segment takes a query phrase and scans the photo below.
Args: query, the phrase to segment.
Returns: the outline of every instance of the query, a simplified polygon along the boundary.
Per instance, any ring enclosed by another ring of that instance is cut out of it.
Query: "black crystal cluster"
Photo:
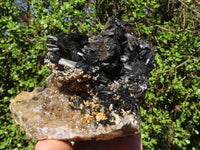
[[[70,100],[72,109],[81,109],[83,113],[87,113],[92,114],[92,111],[102,111],[98,104],[105,106],[103,111],[107,117],[104,121],[112,120],[112,111],[116,112],[122,116],[124,111],[129,112],[135,112],[136,107],[143,99],[146,91],[149,86],[148,81],[150,75],[150,71],[155,67],[153,48],[148,41],[140,40],[142,41],[137,40],[132,32],[131,27],[128,23],[117,19],[111,18],[106,24],[102,31],[97,35],[88,37],[87,35],[77,32],[76,33],[60,34],[57,37],[53,36],[47,36],[51,44],[47,44],[47,50],[48,52],[45,59],[45,62],[48,66],[55,74],[55,78],[60,79],[59,81],[63,84],[59,84],[62,92],[71,96]]]

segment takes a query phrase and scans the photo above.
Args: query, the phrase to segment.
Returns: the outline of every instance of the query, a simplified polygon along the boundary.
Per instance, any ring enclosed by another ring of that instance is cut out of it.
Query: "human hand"
[[[139,134],[138,134],[130,136],[117,138],[115,139],[104,141],[92,141],[94,140],[86,141],[76,141],[74,146],[72,146],[69,142],[57,140],[43,140],[38,142],[35,147],[35,150],[143,150],[142,145],[141,139],[141,135]]]

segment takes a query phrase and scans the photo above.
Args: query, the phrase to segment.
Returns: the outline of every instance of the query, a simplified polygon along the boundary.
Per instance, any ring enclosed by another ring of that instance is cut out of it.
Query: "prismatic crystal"
[[[48,36],[47,53],[44,62],[52,72],[46,80],[46,84],[42,87],[37,88],[32,92],[23,92],[11,101],[10,108],[16,123],[26,132],[27,136],[36,140],[47,139],[63,139],[86,140],[92,139],[101,140],[105,140],[127,135],[131,135],[140,132],[140,119],[139,106],[141,101],[143,101],[146,91],[149,86],[148,81],[151,71],[155,65],[152,45],[147,41],[141,40],[137,40],[132,32],[130,25],[126,22],[111,18],[106,24],[102,31],[98,35],[88,37],[87,35],[78,32],[65,34],[60,34],[57,36]]]

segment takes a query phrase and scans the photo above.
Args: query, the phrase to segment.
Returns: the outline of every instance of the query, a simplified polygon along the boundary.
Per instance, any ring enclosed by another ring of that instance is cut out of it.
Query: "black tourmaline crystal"
[[[106,24],[102,31],[96,36],[89,37],[82,33],[77,32],[75,33],[61,34],[57,36],[48,36],[47,53],[45,60],[45,64],[49,67],[52,73],[46,80],[46,85],[42,88],[35,90],[31,93],[23,93],[11,101],[10,107],[16,122],[22,129],[26,131],[28,136],[37,139],[79,139],[83,140],[94,139],[100,139],[104,140],[122,136],[134,134],[140,132],[140,123],[139,104],[144,98],[145,92],[149,86],[148,82],[150,71],[155,67],[153,49],[150,43],[144,40],[138,41],[133,34],[130,25],[126,22],[111,18]],[[30,106],[28,112],[21,109],[27,108]]]

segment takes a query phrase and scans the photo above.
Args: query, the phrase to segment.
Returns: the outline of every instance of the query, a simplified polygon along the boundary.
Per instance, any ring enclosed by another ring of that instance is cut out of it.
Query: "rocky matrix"
[[[52,73],[46,80],[46,84],[42,87],[37,88],[32,92],[21,92],[15,99],[11,100],[10,107],[15,122],[26,132],[27,136],[35,140],[48,139],[62,139],[85,140],[95,139],[98,140],[106,140],[122,136],[135,134],[140,132],[140,123],[139,104],[144,98],[145,92],[149,86],[148,79],[151,71],[155,66],[153,53],[153,49],[147,41],[138,41],[132,33],[130,25],[126,22],[111,18],[106,24],[102,31],[96,36],[89,37],[79,32],[66,34],[61,34],[57,36],[48,36],[48,40],[50,44],[47,44],[47,55],[44,62],[48,66]]]

